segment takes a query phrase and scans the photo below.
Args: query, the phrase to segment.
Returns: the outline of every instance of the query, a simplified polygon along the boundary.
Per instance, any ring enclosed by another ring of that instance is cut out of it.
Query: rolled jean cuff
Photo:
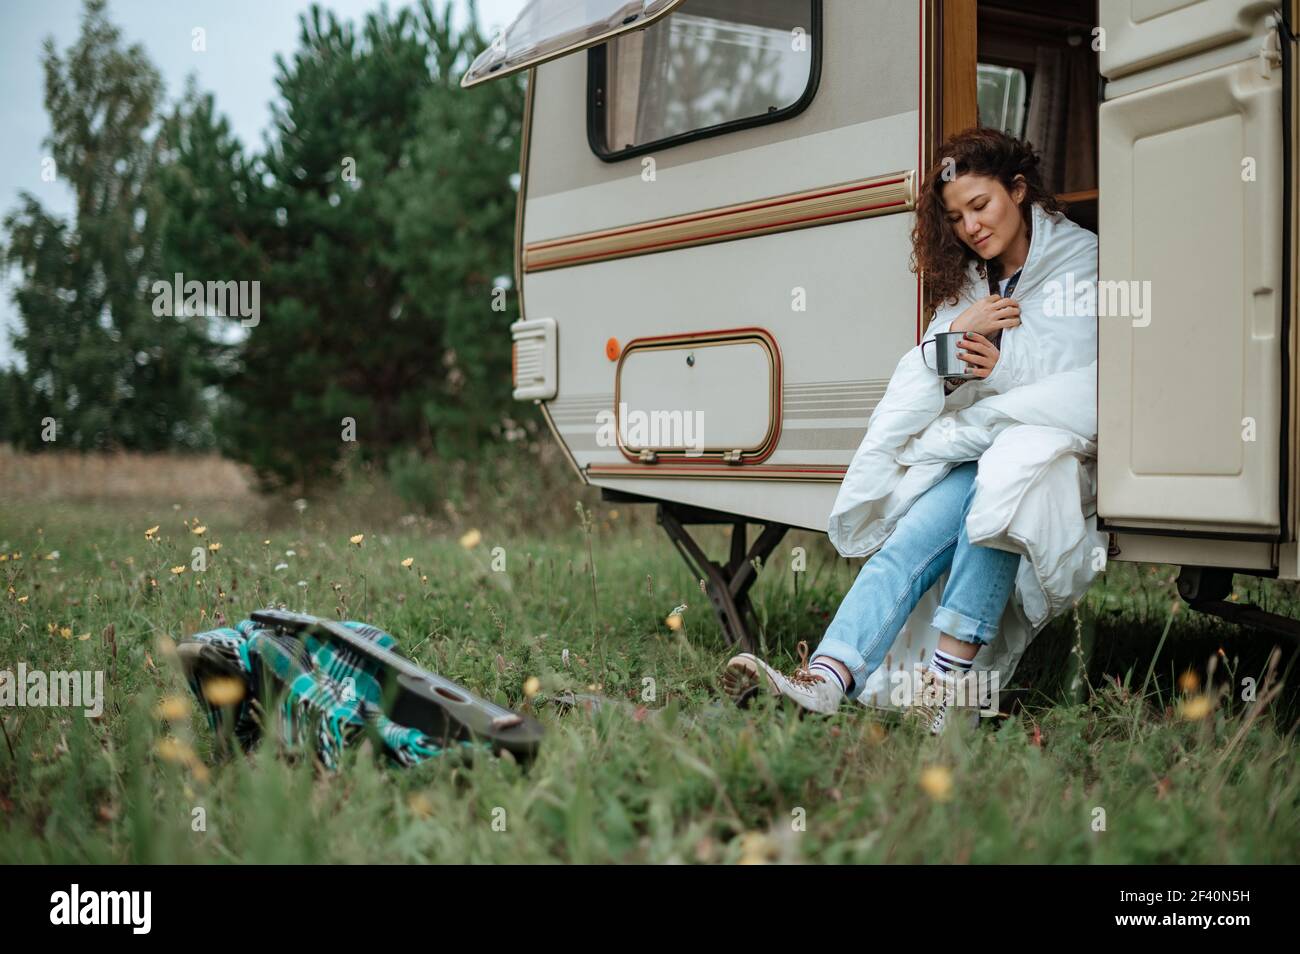
[[[828,656],[840,662],[850,670],[854,684],[847,696],[850,700],[856,700],[861,693],[869,674],[864,657],[852,645],[834,638],[824,638],[810,655],[810,662],[820,656]]]
[[[990,642],[997,634],[998,626],[996,622],[992,624],[962,614],[941,605],[936,610],[931,622],[932,627],[961,641],[982,644]]]

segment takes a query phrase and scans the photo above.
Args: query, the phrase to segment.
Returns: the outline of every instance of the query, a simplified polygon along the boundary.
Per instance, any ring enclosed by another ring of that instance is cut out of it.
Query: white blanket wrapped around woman
[[[1034,204],[1030,250],[1012,297],[1020,304],[1020,325],[1002,330],[999,361],[988,378],[970,380],[945,397],[941,379],[924,364],[919,343],[901,358],[846,474],[829,517],[828,535],[841,556],[866,558],[879,549],[912,503],[960,462],[979,459],[976,488],[965,526],[970,542],[1021,554],[1014,592],[1001,618],[998,635],[975,656],[974,667],[998,672],[1000,685],[1006,685],[1030,641],[1052,618],[1077,603],[1104,565],[1107,536],[1096,529],[1097,323],[1094,294],[1067,303],[1064,294],[1096,288],[1098,238],[1091,232]],[[860,699],[864,704],[892,708],[890,672],[927,659],[941,633],[929,624],[949,574],[944,573],[911,613],[890,652],[890,663],[872,674]],[[988,290],[973,261],[959,302],[939,308],[922,341],[931,339]]]

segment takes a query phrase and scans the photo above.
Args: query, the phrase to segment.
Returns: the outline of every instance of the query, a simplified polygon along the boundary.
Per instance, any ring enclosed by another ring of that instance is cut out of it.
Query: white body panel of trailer
[[[916,184],[945,126],[941,114],[959,59],[943,26],[989,12],[1047,19],[1014,0],[977,5],[975,0],[823,0],[788,5],[817,12],[805,102],[781,118],[601,158],[594,145],[593,106],[612,94],[586,44],[529,65],[515,268],[523,315],[516,337],[516,396],[537,401],[582,480],[610,490],[823,532],[839,485],[898,360],[924,333],[921,284],[908,268]],[[1100,0],[1095,13],[1106,38],[1097,63],[1104,90],[1094,105],[1101,281],[1152,281],[1154,298],[1150,327],[1120,317],[1099,319],[1098,512],[1122,560],[1216,567],[1290,579],[1300,577],[1296,540],[1295,233],[1295,78],[1292,4],[1239,0]],[[649,408],[704,412],[703,452],[692,456],[665,444],[602,439],[602,423]],[[649,30],[727,0],[659,1]]]

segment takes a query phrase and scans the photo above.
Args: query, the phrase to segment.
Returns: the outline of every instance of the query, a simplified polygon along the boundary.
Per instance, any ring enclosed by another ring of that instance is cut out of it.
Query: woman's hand
[[[999,358],[1001,351],[979,332],[967,332],[957,347],[958,356],[970,366],[969,370],[979,378],[987,378],[991,373]]]
[[[977,301],[962,312],[950,325],[949,331],[973,331],[985,336],[1006,328],[1017,327],[1020,323],[1020,310],[1018,302],[1010,298],[994,295],[990,295]]]

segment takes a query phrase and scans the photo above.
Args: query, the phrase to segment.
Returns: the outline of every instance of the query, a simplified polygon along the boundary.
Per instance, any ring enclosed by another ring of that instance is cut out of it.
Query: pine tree
[[[518,309],[492,310],[493,277],[511,273],[516,195],[509,184],[518,164],[522,93],[514,79],[467,92],[458,88],[459,75],[485,43],[476,24],[458,36],[450,24],[450,3],[439,12],[426,0],[416,8],[368,15],[359,29],[315,8],[301,20],[300,47],[291,60],[278,62],[279,94],[269,146],[246,182],[239,223],[216,222],[217,208],[196,216],[205,232],[216,229],[246,240],[242,261],[262,282],[263,317],[240,349],[236,371],[224,388],[231,405],[216,423],[227,452],[254,465],[266,483],[307,487],[326,478],[349,446],[373,461],[409,445],[456,455],[472,454],[492,436],[510,401],[508,326]]]
[[[8,219],[7,259],[23,270],[17,297],[24,325],[14,342],[26,365],[0,382],[0,396],[9,398],[0,435],[33,447],[43,417],[59,419],[59,439],[80,447],[160,448],[203,444],[210,421],[225,452],[252,464],[266,485],[304,488],[328,478],[348,449],[381,463],[402,447],[466,458],[490,446],[507,414],[521,416],[510,400],[508,327],[518,314],[511,283],[523,83],[518,76],[462,91],[458,78],[485,44],[472,2],[470,28],[453,30],[449,1],[439,9],[429,0],[391,14],[384,6],[356,27],[314,7],[300,19],[299,49],[276,64],[278,97],[264,151],[247,154],[209,97],[190,87],[168,115],[161,112],[162,83],[138,46],[125,49],[100,0],[87,0],[82,36],[63,58],[48,43],[45,57],[52,154],[78,196],[71,223],[50,215],[29,195]],[[156,315],[154,283],[179,273],[185,281],[257,283],[261,310],[255,324],[217,315]]]
[[[434,52],[431,87],[423,103],[410,163],[400,169],[384,199],[396,206],[390,211],[398,237],[399,260],[413,300],[424,308],[424,319],[440,335],[442,375],[422,405],[422,422],[427,428],[429,447],[444,455],[472,455],[498,434],[497,425],[508,413],[521,414],[511,401],[509,326],[519,315],[513,287],[513,254],[517,190],[512,184],[519,169],[524,90],[522,76],[507,77],[466,90],[459,87],[460,76],[484,45],[471,4],[472,28],[459,36],[453,34],[448,6],[439,22],[426,7],[425,21]],[[492,309],[494,297],[506,306],[502,311]],[[498,286],[510,294],[493,295]]]
[[[14,295],[22,325],[12,341],[25,366],[8,374],[11,404],[4,420],[5,438],[23,447],[42,448],[43,421],[55,419],[56,447],[156,449],[203,444],[200,331],[180,319],[154,316],[149,283],[158,270],[162,207],[153,180],[158,169],[157,108],[163,93],[160,77],[139,46],[124,47],[119,30],[107,20],[104,0],[86,0],[79,40],[61,56],[50,38],[44,45],[45,103],[52,127],[46,145],[58,175],[74,192],[74,211],[70,222],[51,214],[30,194],[21,194],[19,208],[5,217],[5,261],[21,271]]]

